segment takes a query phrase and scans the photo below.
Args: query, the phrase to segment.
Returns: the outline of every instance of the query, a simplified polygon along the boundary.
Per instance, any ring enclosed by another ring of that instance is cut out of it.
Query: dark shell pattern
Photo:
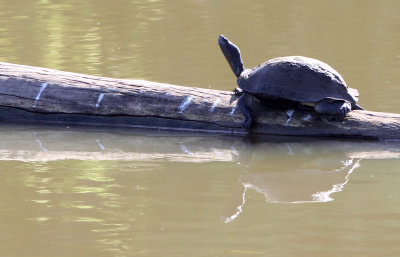
[[[238,79],[238,84],[241,89],[253,95],[264,98],[280,98],[303,103],[314,103],[327,97],[346,100],[352,103],[356,103],[358,99],[358,91],[348,87],[340,74],[327,64],[315,59],[299,56],[291,56],[289,57],[282,57],[269,60],[252,69],[248,69],[244,70]]]

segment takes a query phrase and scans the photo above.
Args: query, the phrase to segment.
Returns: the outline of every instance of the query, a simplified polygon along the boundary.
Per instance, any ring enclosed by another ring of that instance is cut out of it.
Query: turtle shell
[[[315,59],[299,56],[291,56],[289,57],[283,57],[272,59],[252,69],[244,70],[238,79],[238,84],[241,89],[257,97],[265,99],[284,99],[304,103],[314,103],[328,97],[333,98],[346,100],[354,104],[358,101],[358,91],[348,87],[340,74],[327,64]]]

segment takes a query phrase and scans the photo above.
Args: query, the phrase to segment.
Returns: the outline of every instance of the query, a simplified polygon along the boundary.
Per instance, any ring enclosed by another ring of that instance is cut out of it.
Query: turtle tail
[[[354,103],[353,105],[352,103],[352,110],[366,110],[357,104],[355,103]]]
[[[241,73],[242,73],[244,69],[243,62],[241,58],[241,56],[239,48],[222,35],[220,35],[218,39],[218,43],[224,55],[236,77],[239,77]]]

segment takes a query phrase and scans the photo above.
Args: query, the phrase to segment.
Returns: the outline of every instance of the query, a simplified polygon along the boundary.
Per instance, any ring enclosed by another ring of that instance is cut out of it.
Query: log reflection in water
[[[238,183],[232,193],[231,198],[222,215],[222,220],[226,223],[233,221],[243,212],[246,201],[246,194],[251,189],[263,195],[268,203],[305,203],[334,201],[333,194],[341,191],[349,181],[351,173],[358,168],[362,159],[387,159],[400,157],[400,148],[398,143],[373,142],[359,142],[322,140],[316,141],[301,141],[295,142],[273,142],[261,143],[254,145],[253,149],[245,154],[241,154],[241,163],[245,165],[245,173],[238,178]]]

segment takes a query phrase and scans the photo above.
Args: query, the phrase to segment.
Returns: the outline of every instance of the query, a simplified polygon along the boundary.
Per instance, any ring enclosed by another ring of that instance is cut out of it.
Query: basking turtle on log
[[[237,83],[240,89],[234,89],[236,95],[241,96],[238,100],[237,105],[245,117],[242,124],[246,129],[250,129],[254,122],[255,113],[252,109],[252,105],[254,98],[258,99],[261,103],[276,106],[283,106],[297,109],[308,108],[312,108],[318,113],[338,116],[344,118],[349,111],[354,110],[364,110],[357,103],[359,94],[357,90],[348,87],[340,74],[327,64],[315,59],[299,56],[294,56],[275,58],[265,62],[251,69],[245,69],[243,65],[239,48],[222,35],[220,35],[218,41],[220,47],[232,70],[237,78]]]

